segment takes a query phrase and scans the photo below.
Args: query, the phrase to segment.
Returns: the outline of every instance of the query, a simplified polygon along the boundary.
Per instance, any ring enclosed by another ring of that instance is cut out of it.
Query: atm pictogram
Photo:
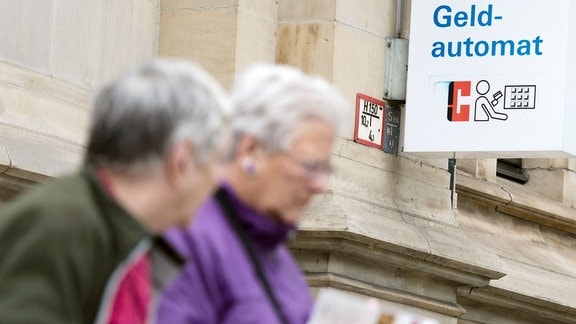
[[[468,122],[472,117],[474,122],[487,122],[492,120],[507,121],[510,113],[503,110],[516,109],[536,109],[536,85],[506,85],[502,88],[491,89],[493,88],[489,81],[485,80],[480,80],[476,82],[465,80],[463,81],[448,81],[448,87],[447,110],[447,119],[452,122]]]

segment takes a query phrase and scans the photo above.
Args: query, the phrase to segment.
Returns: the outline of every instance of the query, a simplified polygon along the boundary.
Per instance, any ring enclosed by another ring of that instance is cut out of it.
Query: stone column
[[[274,56],[277,6],[275,1],[238,0],[194,0],[190,1],[162,0],[162,7],[159,55],[186,58],[200,63],[218,79],[227,88],[232,85],[235,73],[250,63],[259,61],[268,62],[274,62]]]

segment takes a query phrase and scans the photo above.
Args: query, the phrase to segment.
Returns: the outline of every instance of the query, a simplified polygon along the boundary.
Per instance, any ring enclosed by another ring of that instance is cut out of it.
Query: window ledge
[[[459,195],[466,196],[472,199],[488,201],[496,205],[497,211],[513,216],[570,233],[576,234],[576,210],[568,207],[558,202],[538,195],[532,192],[502,185],[475,178],[474,178],[463,172],[459,172],[456,178],[456,190]]]

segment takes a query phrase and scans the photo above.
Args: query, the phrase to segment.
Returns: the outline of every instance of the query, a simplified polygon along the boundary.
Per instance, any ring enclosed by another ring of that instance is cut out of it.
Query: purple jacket
[[[270,324],[279,323],[275,312],[241,242],[213,197],[201,207],[191,228],[186,230],[174,229],[167,233],[166,237],[182,255],[189,259],[182,272],[165,291],[160,301],[158,312],[158,323],[199,323]],[[238,200],[227,186],[227,191],[231,197],[241,223],[245,228],[259,257],[269,282],[290,324],[299,324],[307,322],[313,303],[306,281],[291,254],[283,243],[294,228],[280,223],[260,214]]]

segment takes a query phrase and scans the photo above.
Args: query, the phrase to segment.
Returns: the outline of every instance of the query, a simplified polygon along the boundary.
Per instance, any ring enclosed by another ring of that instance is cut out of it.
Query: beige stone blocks
[[[373,34],[379,37],[396,37],[395,33],[396,19],[396,1],[368,0],[357,1],[353,0],[338,0],[336,10],[336,18],[338,22],[354,28],[362,32]]]
[[[156,55],[157,51],[159,7],[159,0],[141,1],[134,2],[109,0],[100,1],[76,0],[45,0],[43,1],[1,1],[0,6],[0,37],[3,41],[0,45],[0,56],[3,60],[65,81],[86,88],[97,86],[113,77],[121,70],[136,60]]]
[[[0,63],[0,123],[0,162],[6,169],[3,173],[12,174],[18,170],[52,176],[71,170],[80,163],[88,125],[89,105],[89,95],[88,91],[65,82],[6,63]]]
[[[335,172],[331,182],[330,192],[315,201],[309,213],[313,218],[309,219],[312,223],[304,222],[304,226],[327,228],[351,231],[374,239],[405,244],[413,244],[428,248],[427,243],[421,241],[424,237],[416,237],[406,240],[414,231],[414,227],[424,226],[453,226],[457,224],[451,206],[449,183],[449,174],[444,170],[411,160],[402,160],[378,150],[359,145],[348,140],[339,139],[334,158]],[[387,227],[392,225],[395,230],[391,231]]]
[[[307,22],[305,23],[280,23],[278,27],[278,36],[276,58],[276,62],[296,66],[308,73],[315,74],[319,74],[332,81],[333,64],[334,28],[334,24],[329,22]]]
[[[297,66],[310,73],[320,74],[336,85],[350,101],[350,109],[346,115],[346,120],[350,121],[345,130],[344,136],[349,139],[353,138],[354,105],[356,93],[360,92],[376,98],[382,98],[383,94],[386,45],[386,37],[394,37],[395,15],[395,3],[391,1],[366,0],[362,1],[343,0],[337,1],[324,0],[304,1],[284,0],[279,2],[279,19],[276,61]]]
[[[335,37],[336,2],[327,0],[300,1],[288,0],[280,0],[278,10],[278,28],[277,37],[276,62],[296,66],[311,74],[319,74],[332,81]]]
[[[88,124],[91,94],[97,88],[136,61],[157,55],[160,6],[160,0],[136,1],[123,1],[107,0],[99,1],[77,0],[45,0],[41,1],[0,1],[0,60],[0,169],[6,175],[33,180],[43,179],[36,175],[53,176],[72,170],[80,163]]]
[[[570,284],[576,276],[575,268],[576,252],[570,247],[576,245],[576,239],[572,234],[511,216],[508,211],[504,212],[492,205],[466,198],[460,204],[461,208],[459,214],[460,228],[467,233],[471,243],[481,244],[485,249],[500,256],[504,262],[502,271],[507,274],[503,278],[491,281],[489,290],[491,298],[482,298],[482,302],[486,304],[493,303],[522,310],[523,314],[533,312],[561,323],[568,323],[573,318],[576,305],[576,295],[573,288]],[[552,211],[552,205],[538,205],[534,203],[523,203],[533,210],[540,208]],[[511,196],[518,202],[519,193],[511,192]]]
[[[226,86],[232,85],[235,68],[235,62],[238,16],[238,1],[179,1],[163,0],[162,5],[162,11],[160,27],[160,37],[159,54],[163,56],[180,57],[195,61],[201,64]]]
[[[278,0],[278,21],[298,21],[302,22],[307,21],[333,21],[336,13],[336,5],[339,1],[329,0],[311,0],[307,1],[293,0]]]
[[[458,159],[456,163],[457,170],[461,170],[472,175],[476,178],[486,180],[492,182],[496,182],[497,159]]]
[[[48,0],[35,3],[29,1],[0,1],[0,8],[1,18],[0,21],[0,38],[3,40],[0,43],[0,58],[4,61],[12,62],[46,74],[50,74],[51,53],[52,43],[54,36],[54,25],[53,20],[55,16],[56,8],[56,0]]]
[[[274,62],[277,4],[272,1],[257,1],[253,0],[231,1],[179,1],[163,0],[162,7],[159,55],[181,57],[199,62],[217,78],[228,89],[233,83],[235,73],[251,63],[258,62]]]
[[[275,63],[277,20],[278,4],[274,1],[246,0],[239,0],[240,5],[238,11],[238,20],[235,59],[235,67],[236,71],[240,71],[251,63],[260,62]]]

